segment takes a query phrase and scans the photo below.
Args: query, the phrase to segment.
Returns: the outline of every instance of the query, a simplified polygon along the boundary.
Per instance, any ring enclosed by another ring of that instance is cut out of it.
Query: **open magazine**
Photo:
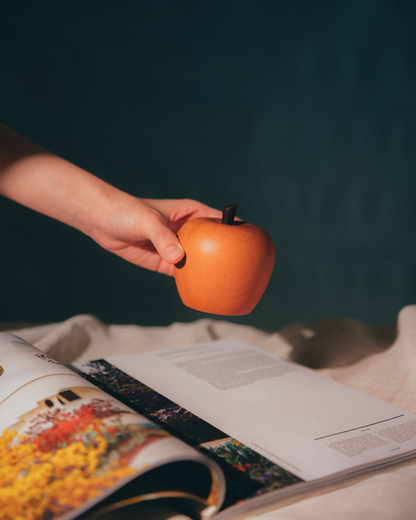
[[[4,519],[95,519],[126,518],[154,510],[153,519],[160,504],[191,518],[223,520],[241,515],[246,511],[338,483],[370,471],[409,460],[416,456],[416,415],[325,377],[311,370],[267,353],[239,340],[226,340],[161,351],[118,356],[63,366],[26,342],[10,334],[0,334],[0,509]]]

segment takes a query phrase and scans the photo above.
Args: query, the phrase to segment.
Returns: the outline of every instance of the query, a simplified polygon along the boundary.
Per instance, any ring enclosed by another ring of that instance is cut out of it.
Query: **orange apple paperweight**
[[[272,238],[265,230],[256,225],[235,219],[237,204],[224,207],[222,219],[210,218],[194,218],[185,223],[179,230],[177,234],[186,255],[175,267],[175,280],[180,297],[184,305],[199,311],[213,314],[234,316],[248,314],[253,310],[260,300],[270,280],[275,260],[275,250]]]

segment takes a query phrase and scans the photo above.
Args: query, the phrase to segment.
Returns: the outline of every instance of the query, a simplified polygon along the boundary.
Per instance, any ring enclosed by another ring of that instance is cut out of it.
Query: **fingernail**
[[[175,245],[170,247],[165,250],[165,256],[168,261],[174,262],[180,259],[183,255],[184,251],[181,245]]]

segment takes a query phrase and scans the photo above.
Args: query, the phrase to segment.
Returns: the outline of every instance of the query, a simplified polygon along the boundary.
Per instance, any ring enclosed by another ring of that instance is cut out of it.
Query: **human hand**
[[[174,271],[173,264],[180,261],[184,254],[175,233],[187,220],[197,217],[221,217],[221,212],[196,201],[188,199],[178,200],[165,200],[143,199],[132,196],[114,187],[86,171],[44,149],[0,123],[0,140],[2,147],[0,158],[0,194],[28,207],[65,223],[88,235],[104,248],[139,266],[173,276]]]
[[[173,264],[178,262],[184,257],[184,252],[176,236],[177,232],[182,225],[191,218],[202,217],[221,218],[221,212],[199,202],[189,199],[175,200],[140,199],[123,193],[121,197],[114,197],[108,202],[96,228],[89,233],[91,237],[105,249],[136,265],[165,274],[173,276],[174,270]]]

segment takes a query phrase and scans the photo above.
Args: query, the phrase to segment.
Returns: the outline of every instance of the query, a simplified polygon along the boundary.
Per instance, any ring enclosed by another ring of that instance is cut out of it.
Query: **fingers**
[[[222,213],[201,203],[189,199],[175,200],[145,199],[136,199],[135,204],[139,203],[140,211],[136,211],[133,237],[139,238],[135,247],[139,247],[142,255],[144,250],[143,239],[151,242],[159,257],[149,251],[145,261],[143,255],[140,260],[133,263],[167,274],[173,275],[173,264],[177,263],[184,257],[185,253],[176,235],[179,228],[189,219],[203,216],[216,217]],[[150,257],[152,266],[150,268]]]
[[[221,217],[222,213],[218,210],[197,201],[190,199],[141,199],[144,203],[165,215],[168,215],[171,223],[179,223],[197,217],[205,217],[216,218]]]

